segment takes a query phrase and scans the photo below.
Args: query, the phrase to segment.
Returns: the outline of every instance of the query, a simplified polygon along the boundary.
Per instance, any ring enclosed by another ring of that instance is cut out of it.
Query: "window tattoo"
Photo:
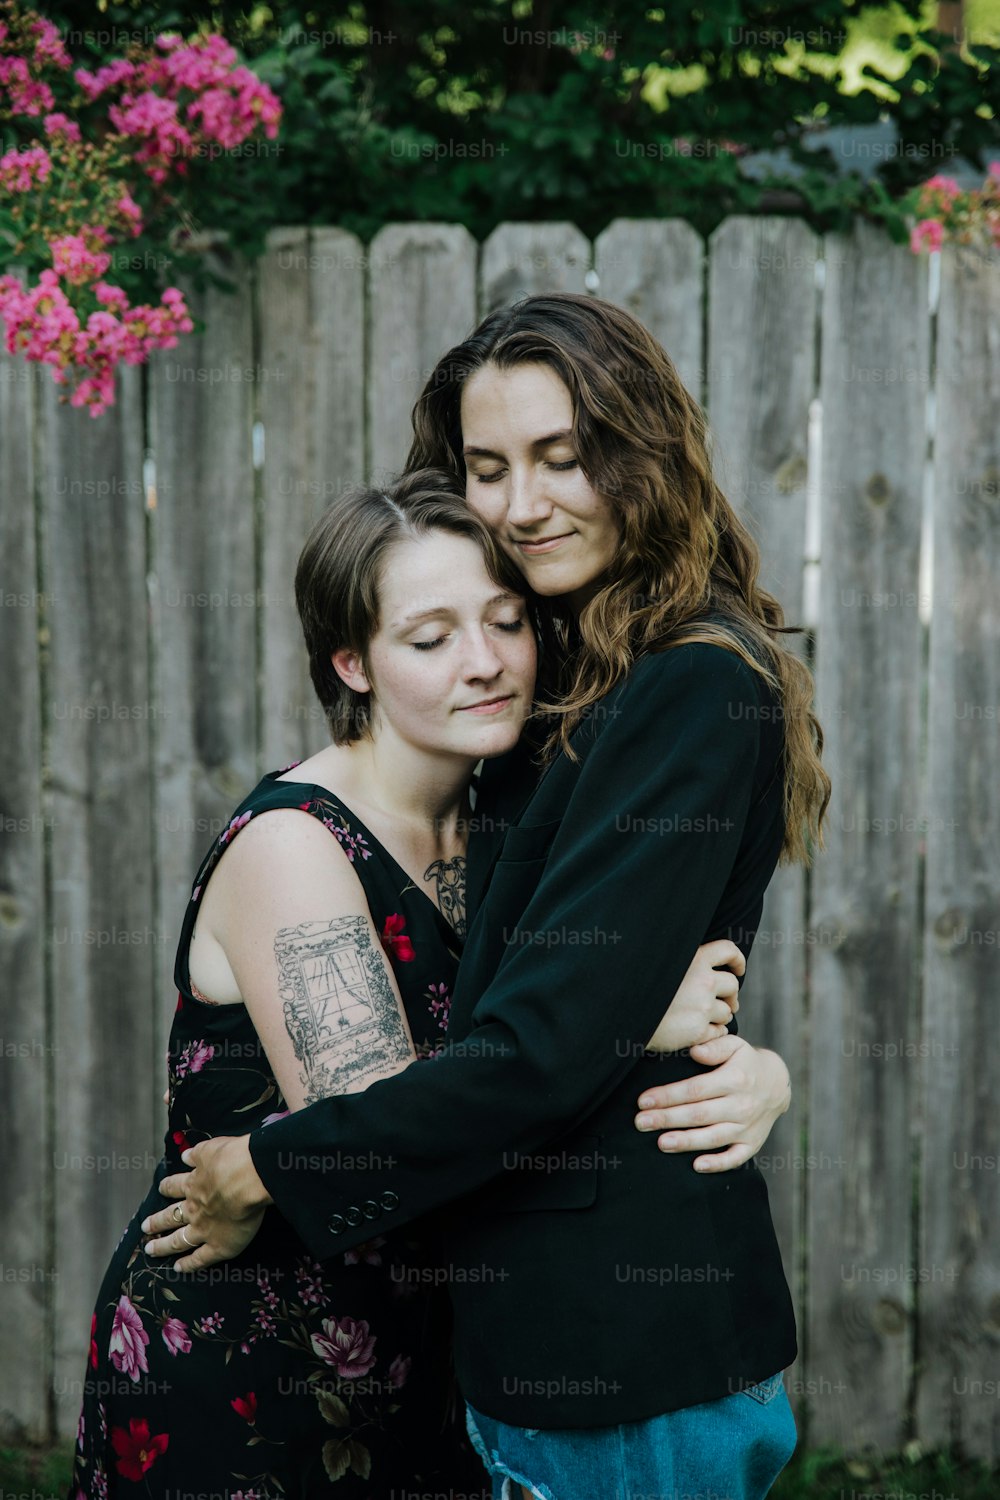
[[[381,952],[373,945],[369,924],[362,915],[351,915],[328,921],[312,921],[278,931],[274,945],[285,1024],[301,1069],[306,1104],[344,1092],[348,1086],[386,1065],[406,1061],[412,1054],[397,1002],[389,983]]]
[[[435,860],[424,872],[424,880],[435,878],[439,908],[460,937],[465,937],[466,891],[466,860],[464,856],[457,856],[449,860]]]

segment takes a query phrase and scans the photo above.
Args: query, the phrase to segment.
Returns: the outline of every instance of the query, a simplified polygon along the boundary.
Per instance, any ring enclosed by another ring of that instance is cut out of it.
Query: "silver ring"
[[[175,1219],[178,1223],[184,1222],[183,1219],[183,1209],[182,1204],[178,1202],[174,1207],[172,1211]]]
[[[185,1241],[192,1249],[197,1247],[189,1239],[186,1232],[187,1226],[186,1224],[181,1227],[180,1233]]]

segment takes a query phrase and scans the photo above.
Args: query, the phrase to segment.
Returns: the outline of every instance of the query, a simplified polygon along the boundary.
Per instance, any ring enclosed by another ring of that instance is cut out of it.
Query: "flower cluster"
[[[55,380],[62,385],[73,376],[76,382],[70,399],[73,406],[88,406],[93,416],[99,416],[114,400],[114,371],[117,363],[140,364],[155,350],[175,347],[178,334],[192,331],[193,325],[180,290],[168,287],[159,306],[130,305],[123,290],[99,279],[91,288],[99,307],[84,319],[60,283],[60,269],[71,286],[86,278],[87,271],[108,257],[90,250],[80,236],[69,236],[53,242],[56,270],[43,270],[36,286],[26,289],[15,275],[0,276],[0,315],[6,324],[6,346],[9,353],[23,353],[27,359],[50,365]]]
[[[275,137],[282,110],[274,93],[237,60],[236,52],[220,35],[159,35],[151,47],[133,46],[93,72],[74,65],[55,24],[12,0],[0,0],[0,120],[10,120],[14,143],[0,158],[0,181],[13,231],[0,255],[22,273],[0,276],[0,315],[6,326],[6,350],[49,365],[57,383],[72,386],[70,401],[98,416],[113,402],[116,365],[145,363],[154,349],[169,349],[194,326],[180,289],[154,282],[159,301],[133,301],[116,277],[116,243],[160,230],[169,245],[178,228],[185,228],[183,197],[177,196],[195,161],[238,147],[257,131]]]
[[[136,157],[155,183],[163,182],[173,166],[179,172],[186,170],[186,158],[194,157],[208,142],[227,150],[239,146],[261,125],[269,139],[276,137],[281,109],[272,91],[245,67],[237,64],[236,51],[219,35],[200,36],[185,44],[180,36],[167,34],[157,37],[154,53],[141,60],[120,59],[94,72],[78,68],[74,76],[90,102],[119,90],[119,98],[109,106],[109,118],[120,132],[140,142]]]
[[[947,242],[977,247],[988,250],[1000,249],[1000,159],[989,164],[988,173],[982,188],[964,191],[955,179],[941,174],[934,175],[912,192],[904,202],[913,221],[910,233],[910,248],[916,253],[939,250]]]

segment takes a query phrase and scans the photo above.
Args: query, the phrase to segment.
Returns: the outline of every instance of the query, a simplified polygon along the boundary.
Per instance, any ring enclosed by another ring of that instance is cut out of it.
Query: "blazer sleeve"
[[[609,939],[599,944],[507,945],[494,976],[477,1001],[469,1034],[436,1055],[358,1093],[328,1098],[250,1133],[249,1149],[259,1175],[280,1211],[320,1260],[440,1206],[502,1174],[511,1157],[537,1149],[593,1111],[634,1066],[635,1047],[646,1044],[708,930],[736,860],[751,803],[758,755],[760,703],[756,674],[736,654],[709,643],[691,643],[641,659],[588,747],[540,879],[517,924],[525,932],[601,930]]]

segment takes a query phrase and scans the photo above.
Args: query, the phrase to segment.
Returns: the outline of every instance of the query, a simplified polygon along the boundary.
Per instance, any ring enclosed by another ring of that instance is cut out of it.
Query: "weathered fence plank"
[[[493,231],[482,247],[479,284],[479,317],[524,295],[556,291],[584,293],[591,260],[591,244],[574,225],[554,222],[503,224]]]
[[[47,722],[51,784],[51,915],[54,1070],[52,1177],[58,1277],[54,1284],[54,1385],[59,1426],[71,1430],[78,1418],[89,1335],[89,1314],[110,1253],[148,1186],[161,1150],[150,1078],[162,1078],[162,1058],[153,1056],[154,976],[162,972],[163,946],[156,931],[152,899],[152,817],[150,775],[150,723],[162,707],[149,698],[145,519],[142,477],[140,371],[126,369],[119,383],[118,403],[98,420],[56,401],[56,388],[45,383],[39,449],[43,572],[52,595],[50,661],[43,711]]]
[[[4,649],[0,653],[0,700],[4,705],[5,730],[0,740],[0,960],[4,976],[4,1014],[0,1034],[0,1087],[4,1102],[5,1129],[0,1136],[0,1177],[4,1210],[0,1217],[0,1261],[5,1275],[0,1304],[0,1345],[10,1356],[0,1364],[0,1438],[41,1442],[48,1434],[50,1377],[50,1312],[55,1270],[48,1218],[52,1160],[48,1121],[49,1071],[53,1045],[46,1004],[44,950],[47,921],[44,882],[45,805],[43,800],[40,635],[52,604],[41,590],[35,541],[32,434],[37,371],[0,352],[0,598]]]
[[[332,498],[364,477],[364,251],[357,238],[337,229],[273,230],[258,270],[256,304],[261,368],[257,414],[265,436],[258,538],[263,605],[260,614],[260,695],[259,774],[315,752],[329,741],[325,721],[312,689],[294,598],[294,577],[298,554],[315,519]]]
[[[932,1445],[951,1441],[994,1462],[1000,1459],[1000,1427],[997,1420],[996,1351],[1000,1322],[1000,1123],[996,1103],[1000,1058],[995,1008],[1000,982],[1000,466],[997,414],[1000,409],[1000,256],[983,262],[965,251],[943,255],[935,376],[933,610],[930,631],[929,725],[925,903],[923,917],[924,973],[919,1261],[926,1274],[917,1287],[921,1348],[917,1408],[918,1432]]]
[[[916,1041],[917,958],[920,697],[922,629],[917,608],[929,336],[925,262],[863,224],[850,236],[830,236],[826,242],[822,356],[821,567],[817,693],[834,790],[825,855],[814,868],[810,935],[816,935],[809,1012],[809,1122],[807,1344],[812,1439],[856,1447],[872,1441],[890,1449],[904,1441],[913,1334],[910,1113],[913,1065],[905,1050]]]
[[[441,355],[471,332],[476,320],[476,243],[462,225],[391,225],[378,232],[371,245],[369,282],[370,348],[368,368],[369,470],[373,482],[382,483],[402,470],[412,439],[411,411]]]
[[[817,306],[815,267],[820,245],[809,227],[797,220],[735,217],[722,222],[710,241],[708,354],[706,399],[713,439],[713,464],[718,482],[761,547],[761,583],[782,605],[787,623],[800,624],[803,616],[808,421],[816,358]],[[800,1327],[802,1323],[802,1291],[798,1277],[802,1248],[802,1188],[806,1178],[801,1142],[805,1119],[806,880],[802,866],[780,867],[769,887],[741,1000],[740,1031],[749,1041],[778,1050],[792,1074],[792,1105],[770,1136],[758,1161],[767,1178],[770,1202]],[[800,1389],[801,1359],[788,1378],[792,1398]],[[803,637],[786,637],[784,642],[806,655]]]
[[[239,260],[215,267],[236,284],[232,294],[212,287],[198,294],[185,287],[191,311],[206,323],[204,332],[186,339],[151,362],[149,389],[151,443],[156,456],[156,496],[149,520],[152,541],[150,582],[154,682],[159,708],[153,739],[157,912],[163,961],[157,976],[157,1053],[164,1051],[175,1002],[171,970],[181,923],[198,863],[236,805],[256,780],[256,633],[258,618],[268,619],[255,578],[252,440],[254,393],[260,376],[254,360],[250,282]]]
[[[668,351],[686,387],[701,402],[704,397],[703,309],[704,305],[703,269],[705,254],[705,242],[687,221],[616,219],[595,241],[594,268],[597,275],[596,295],[626,309],[639,319]]]

